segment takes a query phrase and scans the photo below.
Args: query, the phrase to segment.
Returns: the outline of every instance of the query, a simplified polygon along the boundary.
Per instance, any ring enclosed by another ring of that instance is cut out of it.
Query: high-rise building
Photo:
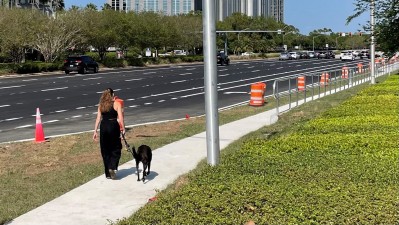
[[[215,4],[216,16],[217,20],[222,21],[227,17],[232,15],[234,13],[241,13],[253,17],[260,16],[267,17],[271,17],[278,21],[284,22],[284,0],[215,0]],[[202,10],[202,0],[195,0],[195,10]]]
[[[194,0],[107,0],[107,2],[113,9],[123,11],[137,11],[135,12],[149,11],[162,13],[166,15],[171,15],[186,14],[190,12],[190,11],[194,11]]]
[[[271,17],[278,21],[284,22],[284,0],[214,0],[217,20],[222,21],[227,17],[234,13],[238,12],[253,17],[260,16],[267,17]],[[113,9],[123,11],[134,11],[139,12],[146,11],[161,12],[167,15],[187,14],[191,11],[202,11],[202,0],[107,0],[107,2]]]

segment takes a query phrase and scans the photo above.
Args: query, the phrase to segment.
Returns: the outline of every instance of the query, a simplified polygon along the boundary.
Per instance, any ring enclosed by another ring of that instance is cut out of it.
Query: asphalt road
[[[50,75],[28,75],[0,78],[0,143],[23,140],[33,140],[35,135],[36,109],[40,109],[45,136],[50,137],[93,130],[99,98],[102,91],[109,87],[113,88],[116,95],[125,100],[125,122],[127,126],[185,118],[186,115],[193,116],[203,115],[205,111],[204,94],[204,71],[203,64],[192,64],[188,65],[177,65],[147,68],[137,68],[114,70],[103,70],[96,74],[72,74],[66,75],[61,72]],[[250,84],[257,82],[266,82],[266,95],[271,95],[273,81],[279,77],[309,73],[319,73],[329,70],[340,70],[343,65],[354,66],[363,60],[344,62],[338,59],[279,61],[275,59],[268,60],[234,61],[228,66],[218,66],[218,108],[249,102]]]

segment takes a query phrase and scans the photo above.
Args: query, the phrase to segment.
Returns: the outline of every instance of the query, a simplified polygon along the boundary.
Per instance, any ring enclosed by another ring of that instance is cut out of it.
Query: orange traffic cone
[[[38,143],[45,142],[45,140],[43,128],[41,120],[40,112],[39,108],[37,108],[36,117],[36,127],[35,138],[35,142]]]

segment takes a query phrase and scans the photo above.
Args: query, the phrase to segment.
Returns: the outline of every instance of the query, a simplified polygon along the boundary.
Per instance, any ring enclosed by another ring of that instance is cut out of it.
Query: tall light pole
[[[375,1],[373,0],[371,0],[370,5],[370,14],[371,38],[370,54],[371,64],[371,84],[375,84],[375,43],[374,36],[375,14]]]
[[[204,57],[204,83],[206,118],[206,133],[207,155],[207,163],[215,167],[219,162],[220,149],[219,136],[218,103],[217,80],[216,50],[216,26],[214,0],[203,0],[203,35]]]

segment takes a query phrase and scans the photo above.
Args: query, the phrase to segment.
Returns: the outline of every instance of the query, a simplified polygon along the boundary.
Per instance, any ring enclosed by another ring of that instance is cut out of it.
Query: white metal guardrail
[[[344,90],[363,83],[371,81],[371,77],[370,66],[359,63],[354,67],[348,67],[344,66],[341,70],[336,70],[314,73],[299,74],[299,75],[285,77],[275,80],[273,84],[273,96],[276,100],[277,104],[276,110],[278,115],[280,112],[280,104],[289,105],[288,110],[301,104]],[[394,71],[399,70],[399,60],[398,59],[387,62],[381,61],[376,63],[375,70],[375,77],[386,75],[390,75]],[[299,77],[300,82],[297,81]]]

